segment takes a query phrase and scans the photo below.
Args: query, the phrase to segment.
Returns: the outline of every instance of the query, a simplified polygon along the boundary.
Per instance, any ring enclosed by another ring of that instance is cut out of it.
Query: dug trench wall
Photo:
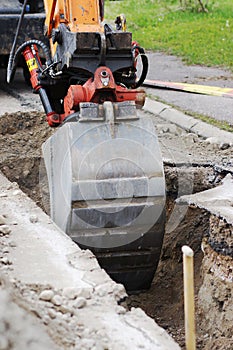
[[[210,214],[209,223],[209,233],[203,238],[202,245],[202,250],[204,254],[201,267],[202,277],[202,283],[198,295],[198,326],[198,331],[202,333],[207,340],[205,350],[231,350],[233,347],[233,283],[233,208],[233,177],[229,173],[223,180],[221,185],[212,189],[186,197],[181,198],[181,202],[187,202],[191,205],[203,209]]]

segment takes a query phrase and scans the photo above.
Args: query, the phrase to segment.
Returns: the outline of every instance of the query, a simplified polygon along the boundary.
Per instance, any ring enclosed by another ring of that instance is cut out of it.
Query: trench
[[[140,307],[173,337],[184,350],[185,342],[183,308],[183,287],[182,260],[181,247],[186,244],[194,249],[195,283],[195,294],[196,302],[203,283],[204,275],[208,269],[203,269],[203,254],[201,247],[203,240],[209,237],[210,214],[203,210],[191,207],[186,209],[184,217],[179,220],[179,224],[172,230],[166,231],[160,262],[150,289],[145,292],[135,295],[131,295],[122,303],[126,308]],[[10,181],[17,182],[21,189],[44,210],[49,211],[42,197],[39,175],[41,162],[41,145],[54,131],[48,127],[44,120],[44,116],[37,112],[23,114],[19,112],[14,114],[7,114],[0,119],[0,133],[1,137],[0,144],[1,150],[0,169]],[[192,174],[193,192],[199,192],[212,187],[224,176],[221,172],[216,173],[216,169],[208,165],[200,165],[196,164],[187,169],[185,165],[178,167],[173,164],[165,163],[165,170],[167,193],[166,211],[168,223],[176,205],[175,200],[178,194],[178,178],[182,175],[183,181],[189,181],[190,174]],[[209,330],[208,335],[204,326],[203,326],[197,329],[197,349],[222,349],[217,344],[215,348],[212,342],[209,348],[204,346],[213,338],[214,331]],[[205,325],[206,314],[197,305],[196,316],[198,325]],[[223,341],[223,349],[231,349],[232,342],[229,347]],[[218,337],[226,339],[224,332],[219,332]],[[224,300],[218,302],[219,308],[223,308]]]

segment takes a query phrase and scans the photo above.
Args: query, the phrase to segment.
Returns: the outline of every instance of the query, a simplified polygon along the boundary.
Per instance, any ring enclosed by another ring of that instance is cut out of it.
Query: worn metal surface
[[[130,69],[133,70],[134,60],[132,49],[132,34],[127,32],[117,32],[111,31],[103,33],[95,32],[72,32],[67,29],[66,25],[61,24],[56,31],[55,36],[55,42],[58,42],[56,53],[54,59],[61,62],[61,69],[67,68],[72,71],[76,72],[79,79],[85,79],[95,73],[96,69],[100,66],[107,66],[114,74],[118,71],[125,70],[125,81],[128,73],[128,80],[132,79],[135,76],[130,76]]]
[[[103,106],[104,112],[104,120],[100,121],[98,114],[95,122],[92,113],[89,121],[72,122],[66,123],[43,145],[43,152],[45,160],[50,188],[51,210],[52,219],[82,247],[88,247],[96,253],[102,266],[106,268],[115,279],[126,284],[128,289],[140,289],[149,287],[159,260],[164,231],[165,181],[163,171],[163,164],[156,134],[150,117],[137,118],[135,105],[132,114],[132,102],[121,103],[124,111],[124,121],[117,120],[112,103],[106,101]],[[128,103],[129,109],[128,121],[125,113],[125,107]],[[118,105],[118,118],[120,114],[121,104]]]

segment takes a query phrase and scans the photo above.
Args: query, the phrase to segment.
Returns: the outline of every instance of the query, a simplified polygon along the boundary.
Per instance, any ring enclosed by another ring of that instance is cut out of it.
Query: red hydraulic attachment
[[[122,86],[116,85],[113,75],[110,69],[104,66],[101,66],[95,71],[94,78],[90,78],[84,85],[72,85],[69,87],[67,95],[64,100],[64,105],[65,117],[79,110],[79,104],[82,102],[92,102],[100,104],[104,103],[106,101],[118,102],[129,101],[135,101],[136,105],[143,106],[145,101],[145,91],[142,89],[128,89]]]
[[[25,59],[27,66],[31,76],[30,80],[33,88],[35,91],[39,91],[37,90],[40,89],[40,85],[39,85],[37,77],[38,77],[38,66],[36,58],[35,58],[31,48],[29,47],[25,47],[27,48],[23,51],[23,55]],[[40,63],[40,60],[38,54],[38,50],[36,46],[34,45],[33,44],[33,48],[35,51],[38,59]]]
[[[59,125],[61,123],[60,116],[55,112],[53,110],[50,103],[46,90],[39,84],[38,77],[38,72],[39,68],[38,64],[41,64],[36,45],[32,45],[31,47],[27,46],[23,53],[31,78],[30,79],[32,86],[33,90],[39,93],[43,106],[47,116],[47,121],[49,125],[54,127],[55,126]]]
[[[145,101],[145,91],[142,89],[129,89],[116,84],[112,73],[109,68],[104,66],[97,68],[93,78],[91,78],[83,85],[71,85],[68,90],[67,94],[64,99],[64,114],[60,115],[53,111],[46,90],[39,84],[38,77],[38,73],[40,61],[37,48],[34,44],[32,47],[26,47],[23,53],[25,59],[31,76],[31,83],[34,90],[39,93],[41,100],[47,116],[47,121],[50,126],[56,126],[62,123],[63,120],[71,114],[79,111],[79,104],[82,102],[92,102],[102,104],[106,101],[118,102],[129,101],[135,101],[136,105],[143,106]]]

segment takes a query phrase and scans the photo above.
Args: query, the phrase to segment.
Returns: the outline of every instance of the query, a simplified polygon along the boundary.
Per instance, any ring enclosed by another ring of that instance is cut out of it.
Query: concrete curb
[[[233,177],[229,174],[222,180],[222,184],[210,189],[204,191],[189,195],[185,195],[179,198],[177,201],[178,204],[188,204],[189,206],[194,205],[197,207],[204,209],[210,213],[218,217],[222,218],[229,224],[233,227],[233,213],[232,209],[233,205]]]
[[[147,98],[144,107],[143,106],[144,111],[154,114],[158,115],[165,120],[176,125],[189,132],[197,134],[197,135],[206,139],[210,138],[214,138],[214,143],[219,144],[228,143],[231,147],[233,144],[233,133],[228,132],[220,129],[216,127],[194,118],[179,111],[165,104],[155,101],[151,99]]]

